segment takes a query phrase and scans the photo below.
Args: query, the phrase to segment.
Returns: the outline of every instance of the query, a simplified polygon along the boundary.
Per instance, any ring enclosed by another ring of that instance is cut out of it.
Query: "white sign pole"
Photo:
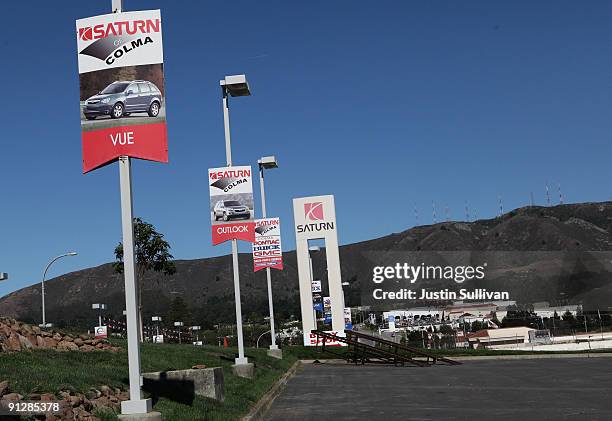
[[[268,296],[269,305],[270,321],[271,341],[270,350],[279,350],[278,346],[276,345],[275,330],[274,320],[273,301],[272,295],[271,274],[271,270],[268,266],[266,269]],[[262,209],[262,215],[264,219],[267,217],[266,210],[265,190],[264,183],[264,168],[260,164],[259,168],[260,178],[260,186]]]
[[[121,403],[122,414],[133,414],[151,412],[152,404],[150,399],[142,399],[140,375],[141,371],[140,362],[140,351],[139,347],[137,290],[135,272],[133,232],[133,214],[131,184],[131,163],[129,157],[123,156],[119,158],[122,221],[123,243],[123,258],[124,266],[127,328],[130,398],[130,400]]]
[[[121,402],[121,412],[126,415],[147,413],[152,411],[152,399],[142,399],[140,371],[141,373],[138,325],[138,309],[135,270],[133,232],[133,213],[131,183],[131,165],[130,158],[122,155],[119,159],[121,207],[122,221],[124,275],[125,279],[126,313],[128,348],[129,382],[130,400]],[[112,13],[122,13],[122,0],[112,0]]]
[[[244,355],[244,349],[242,323],[241,300],[240,292],[239,275],[238,252],[237,239],[231,239],[232,247],[233,277],[234,284],[235,303],[237,330],[238,344],[238,352],[239,356],[235,360],[235,365],[241,365],[248,364],[248,360]],[[232,166],[231,144],[229,118],[228,99],[228,94],[227,90],[223,85],[222,89],[223,93],[223,110],[225,137],[227,166]]]

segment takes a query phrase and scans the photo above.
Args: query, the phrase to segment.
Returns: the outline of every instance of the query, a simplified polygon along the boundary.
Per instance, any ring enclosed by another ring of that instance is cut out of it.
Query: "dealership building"
[[[535,329],[527,327],[512,327],[510,328],[485,329],[467,335],[467,339],[470,347],[476,349],[490,348],[502,345],[530,343],[530,332],[535,332]]]

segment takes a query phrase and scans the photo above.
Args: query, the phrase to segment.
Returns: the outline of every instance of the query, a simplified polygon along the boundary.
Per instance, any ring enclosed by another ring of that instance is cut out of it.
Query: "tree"
[[[143,333],[142,306],[141,304],[142,290],[145,274],[150,271],[160,272],[166,275],[170,275],[176,273],[176,268],[172,260],[174,258],[170,253],[170,245],[164,238],[163,234],[158,233],[153,225],[148,223],[137,217],[134,220],[134,238],[136,269],[138,283],[139,323],[140,330],[139,334],[141,342],[143,341]],[[116,247],[114,252],[116,259],[114,266],[115,272],[122,273],[124,268],[123,262],[124,250],[121,241]]]
[[[174,322],[178,321],[182,321],[186,325],[190,324],[192,320],[191,313],[185,300],[181,297],[176,297],[171,303],[166,319],[168,326],[174,326]]]

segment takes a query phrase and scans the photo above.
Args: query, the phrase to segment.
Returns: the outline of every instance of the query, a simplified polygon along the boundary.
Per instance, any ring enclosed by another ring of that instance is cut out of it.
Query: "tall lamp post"
[[[159,333],[160,323],[162,321],[162,317],[160,316],[152,316],[152,321],[157,322],[156,325],[156,336],[159,337]]]
[[[179,344],[181,344],[181,329],[184,325],[185,324],[181,321],[175,321],[174,324],[174,326],[178,328],[178,334]]]
[[[268,295],[270,319],[270,324],[271,344],[267,355],[277,358],[282,359],[282,350],[280,350],[276,344],[274,318],[273,303],[271,279],[271,269],[267,266],[266,269]],[[275,156],[267,156],[259,159],[258,161],[260,180],[260,186],[262,210],[263,219],[267,217],[264,181],[264,169],[271,169],[278,168],[278,163]]]
[[[92,309],[96,310],[97,308],[98,312],[98,322],[99,320],[98,326],[102,326],[102,318],[101,313],[102,315],[102,310],[105,310],[106,308],[106,304],[96,303],[97,304],[92,304]]]
[[[250,89],[245,75],[226,76],[220,82],[222,93],[222,99],[224,122],[224,126],[227,166],[232,166],[231,142],[229,116],[229,108],[228,101],[230,96],[234,97],[247,96],[251,95]],[[236,239],[231,239],[232,249],[233,275],[234,286],[238,344],[238,358],[235,359],[235,366],[245,366],[249,365],[248,360],[244,354],[244,348],[242,326],[242,320],[238,258],[238,248]]]
[[[64,257],[71,256],[75,256],[79,253],[75,252],[69,252],[61,255],[57,256],[50,261],[46,267],[43,276],[41,286],[42,308],[42,322],[39,326],[44,328],[47,327],[51,327],[51,324],[46,324],[45,297],[45,281],[47,272],[51,265],[56,261]]]
[[[191,332],[195,332],[196,336],[196,341],[195,339],[194,345],[199,345],[199,331],[201,328],[202,327],[197,325],[195,326],[191,326],[191,328],[189,328],[193,331]]]

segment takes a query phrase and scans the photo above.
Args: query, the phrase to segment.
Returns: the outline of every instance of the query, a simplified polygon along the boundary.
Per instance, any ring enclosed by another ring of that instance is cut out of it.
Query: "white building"
[[[471,347],[475,349],[494,347],[499,345],[520,344],[529,343],[529,332],[536,330],[528,327],[510,327],[512,328],[485,329],[468,335],[468,341]]]

